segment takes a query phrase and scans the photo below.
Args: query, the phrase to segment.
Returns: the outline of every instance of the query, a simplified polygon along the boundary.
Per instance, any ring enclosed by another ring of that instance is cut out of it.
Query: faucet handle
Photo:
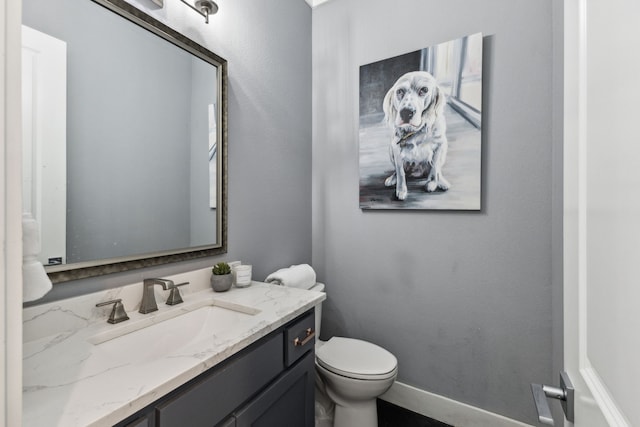
[[[169,305],[175,305],[183,302],[183,300],[179,291],[178,287],[183,286],[189,284],[189,282],[179,283],[181,284],[175,284],[171,282],[168,287],[167,289],[170,289],[170,293],[168,298],[167,299],[166,304]]]
[[[129,318],[125,310],[121,299],[117,299],[98,303],[96,305],[96,307],[107,306],[105,305],[113,304],[113,307],[107,322],[113,324],[120,323],[120,322],[128,320]]]

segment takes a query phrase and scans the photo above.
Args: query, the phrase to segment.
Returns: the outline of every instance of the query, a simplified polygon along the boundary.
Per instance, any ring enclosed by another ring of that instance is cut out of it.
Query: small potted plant
[[[211,283],[212,288],[216,292],[224,292],[229,290],[232,284],[233,280],[233,276],[231,273],[231,267],[225,262],[220,262],[214,266],[212,270]]]

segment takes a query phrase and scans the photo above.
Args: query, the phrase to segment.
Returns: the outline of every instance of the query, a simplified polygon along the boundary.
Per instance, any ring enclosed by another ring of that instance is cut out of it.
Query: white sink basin
[[[88,341],[95,346],[93,352],[97,360],[105,358],[113,362],[121,360],[123,364],[132,364],[151,361],[160,357],[173,354],[179,354],[192,344],[206,340],[225,339],[225,332],[251,319],[259,310],[245,306],[233,305],[218,301],[209,300],[179,308],[174,308],[152,314],[142,315],[137,319],[126,321],[105,332],[90,337]]]

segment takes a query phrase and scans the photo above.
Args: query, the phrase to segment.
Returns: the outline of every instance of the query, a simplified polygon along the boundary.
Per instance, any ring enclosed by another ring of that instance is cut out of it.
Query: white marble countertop
[[[241,350],[321,302],[326,297],[323,293],[254,282],[249,288],[234,288],[224,293],[215,293],[201,284],[183,292],[184,304],[169,306],[164,304],[165,294],[158,292],[158,312],[144,315],[137,313],[142,286],[138,284],[119,290],[112,290],[30,308],[24,309],[23,380],[23,425],[33,427],[110,426],[120,421]],[[240,321],[213,331],[208,339],[193,343],[158,357],[116,357],[112,359],[104,356],[90,340],[126,324],[144,321],[155,316],[166,316],[170,310],[181,310],[213,299],[222,304],[236,304],[257,309],[257,313],[243,317]],[[121,296],[131,320],[114,325],[105,322],[110,309],[96,308],[95,303]],[[200,279],[210,276],[209,271],[200,273]],[[128,300],[135,300],[134,304],[124,302]]]

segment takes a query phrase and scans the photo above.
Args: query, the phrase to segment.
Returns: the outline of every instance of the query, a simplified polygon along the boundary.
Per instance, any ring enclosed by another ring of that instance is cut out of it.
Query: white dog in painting
[[[442,168],[446,159],[448,144],[446,133],[446,123],[444,115],[445,96],[432,74],[422,71],[414,71],[401,76],[385,96],[383,106],[386,121],[394,131],[390,146],[390,155],[394,168],[394,173],[385,180],[385,187],[396,186],[395,195],[400,200],[405,200],[407,196],[406,177],[427,177],[425,189],[429,193],[437,190],[446,191],[451,187],[442,174]]]

